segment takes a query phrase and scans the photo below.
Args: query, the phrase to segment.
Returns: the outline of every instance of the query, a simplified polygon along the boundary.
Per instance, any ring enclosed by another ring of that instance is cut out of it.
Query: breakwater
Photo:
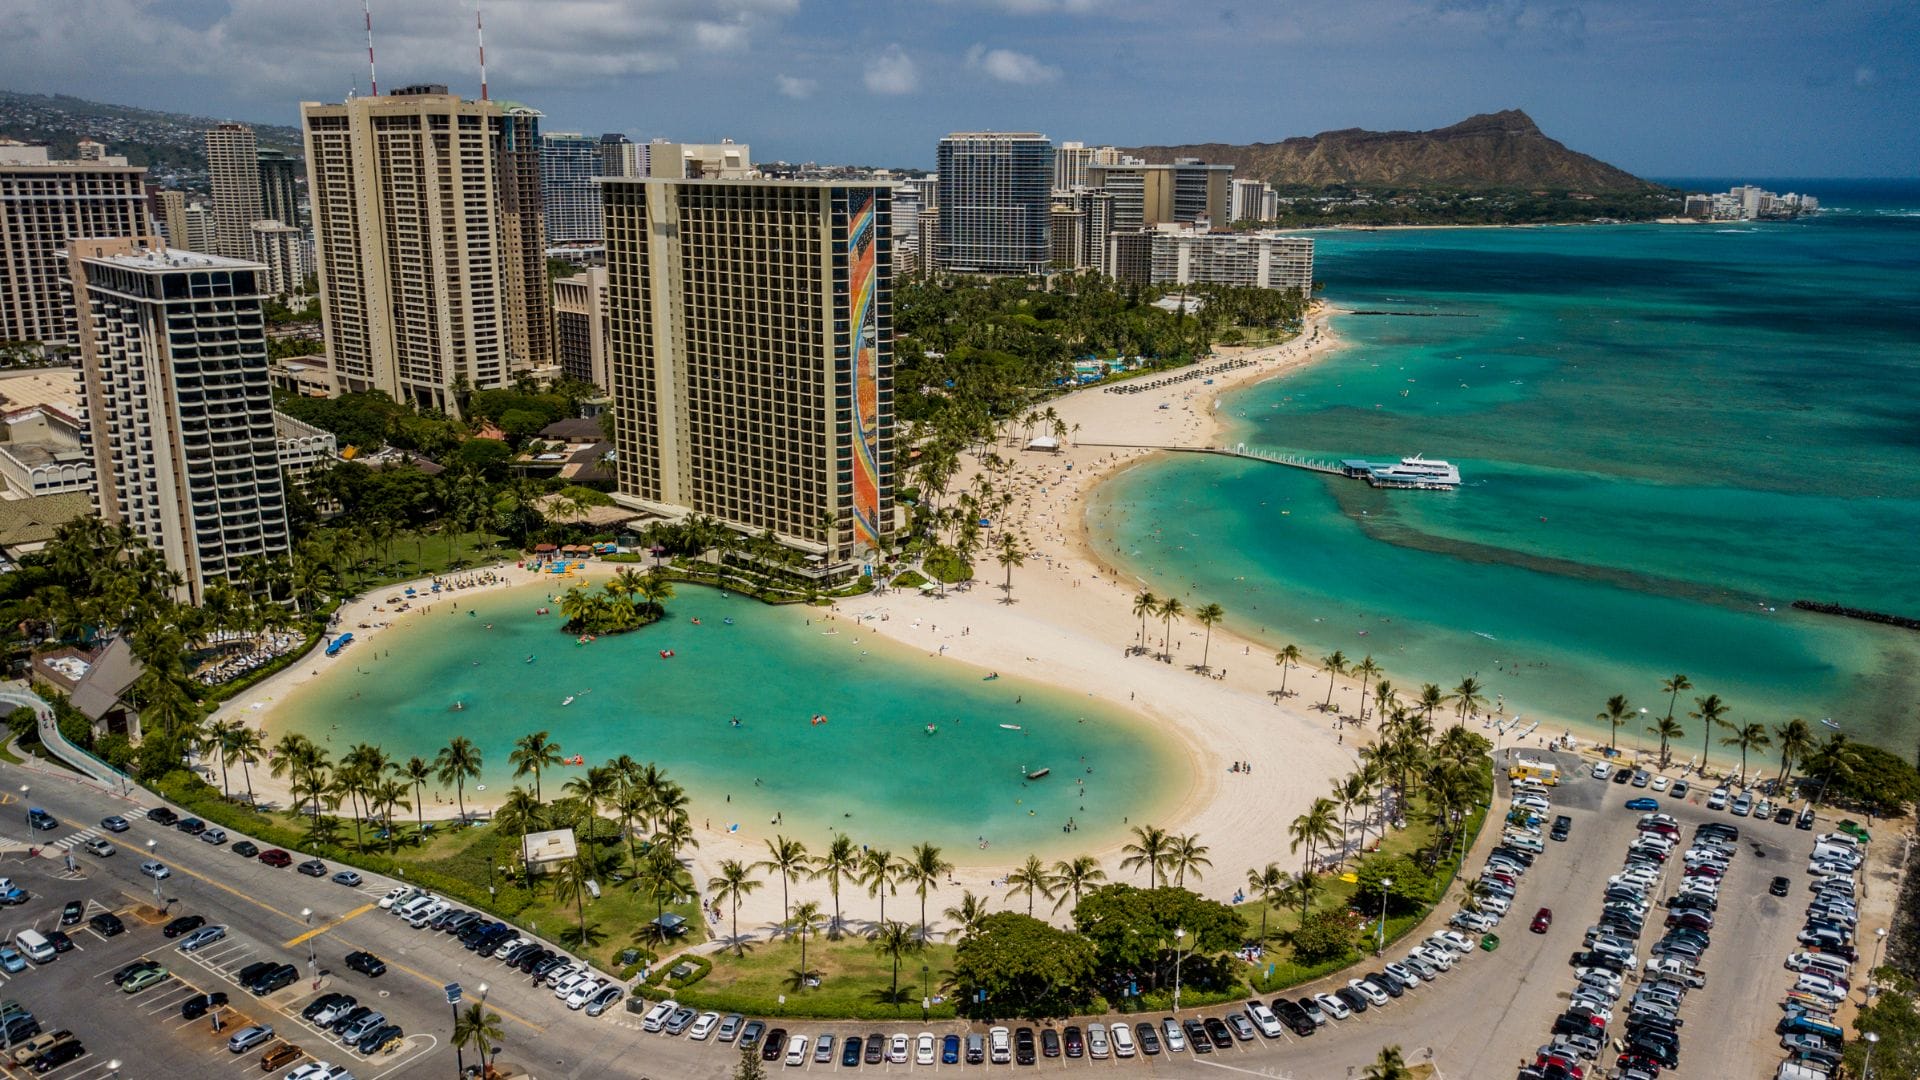
[[[1795,609],[1843,617],[1913,630],[1920,630],[1920,619],[1850,607],[1834,603],[1806,600],[1794,600],[1791,606]]]

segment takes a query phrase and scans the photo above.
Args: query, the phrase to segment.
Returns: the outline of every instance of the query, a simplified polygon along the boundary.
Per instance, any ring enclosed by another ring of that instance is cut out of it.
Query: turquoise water
[[[433,757],[455,733],[475,739],[485,756],[482,799],[496,799],[512,782],[508,756],[518,736],[548,729],[563,751],[596,766],[622,753],[658,762],[690,792],[695,826],[738,826],[749,840],[782,832],[817,846],[834,828],[872,845],[940,844],[955,861],[1006,860],[1008,852],[1084,850],[1123,831],[1122,818],[1167,809],[1183,794],[1179,752],[1129,713],[1011,677],[984,682],[981,671],[890,642],[844,618],[830,622],[805,609],[773,608],[708,589],[682,586],[669,604],[670,619],[643,630],[579,646],[558,628],[558,615],[535,616],[547,590],[533,587],[448,602],[326,662],[335,668],[297,690],[269,716],[269,728],[303,730],[337,755],[357,741],[379,744],[394,758]],[[550,799],[584,766],[549,770],[542,787]],[[1045,767],[1053,774],[1028,784],[1022,772]],[[1070,817],[1082,827],[1071,836],[1061,830]]]
[[[1912,557],[1920,510],[1920,186],[1858,190],[1822,183],[1826,203],[1851,210],[1796,224],[1320,233],[1318,273],[1338,307],[1434,316],[1343,315],[1334,324],[1349,346],[1314,369],[1236,393],[1222,402],[1231,441],[1324,457],[1424,454],[1457,462],[1468,481],[1457,493],[1379,492],[1357,482],[1253,463],[1182,456],[1126,472],[1098,494],[1088,523],[1103,553],[1163,591],[1224,604],[1235,627],[1319,655],[1372,653],[1402,687],[1475,675],[1514,712],[1587,726],[1611,693],[1663,714],[1660,679],[1677,672],[1732,703],[1737,722],[1832,717],[1853,734],[1907,753],[1920,733],[1920,634],[1788,609],[1800,597],[1920,617],[1920,576]]]

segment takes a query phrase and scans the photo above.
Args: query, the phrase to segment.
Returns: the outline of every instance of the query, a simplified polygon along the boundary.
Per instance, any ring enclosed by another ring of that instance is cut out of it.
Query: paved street
[[[41,858],[9,856],[1,869],[34,895],[25,906],[0,910],[0,932],[53,926],[66,899],[124,913],[129,931],[105,940],[83,925],[69,929],[77,948],[51,964],[0,978],[0,996],[20,999],[48,1028],[72,1027],[91,1053],[51,1075],[106,1080],[108,1060],[119,1057],[124,1078],[258,1075],[258,1053],[228,1055],[225,1036],[243,1023],[260,1022],[361,1078],[449,1074],[455,1066],[442,984],[458,981],[471,996],[488,983],[488,1004],[505,1018],[505,1057],[542,1077],[725,1077],[735,1064],[732,1048],[640,1032],[639,1017],[618,1008],[597,1019],[569,1011],[543,987],[467,951],[448,935],[412,930],[373,905],[389,883],[372,877],[358,890],[272,868],[143,819],[144,808],[68,781],[0,765],[0,840],[9,846],[48,845]],[[1265,1076],[1338,1077],[1357,1070],[1385,1044],[1399,1044],[1412,1061],[1431,1059],[1452,1077],[1506,1077],[1542,1043],[1572,984],[1567,960],[1598,913],[1603,883],[1619,866],[1638,817],[1620,805],[1643,791],[1574,774],[1554,792],[1555,809],[1575,820],[1570,842],[1550,844],[1521,885],[1497,953],[1474,952],[1432,985],[1303,1039],[1247,1042],[1203,1059],[1184,1054],[1126,1060],[1042,1059],[1036,1067],[865,1065],[866,1071],[1069,1072],[1096,1068],[1170,1077],[1214,1076],[1222,1069]],[[1711,818],[1735,821],[1743,837],[1705,966],[1709,983],[1687,999],[1682,1077],[1761,1076],[1773,1061],[1769,1029],[1804,895],[1803,867],[1813,834],[1727,815],[1660,795],[1684,829]],[[393,1055],[364,1060],[299,1020],[301,1006],[331,989],[353,994],[404,1027],[408,1041]],[[154,899],[152,883],[137,872],[148,842],[175,873],[161,885],[172,914],[195,913],[231,927],[228,939],[185,957],[133,912]],[[250,962],[279,959],[306,967],[310,945],[321,974],[319,990],[305,979],[262,1000],[233,985],[230,976]],[[147,954],[165,963],[176,978],[137,996],[120,995],[105,976]],[[196,991],[225,990],[234,1002],[217,1037],[208,1020],[182,1021],[178,1004]],[[824,1024],[795,1021],[783,1026],[810,1035],[919,1034],[919,1022]],[[110,838],[122,851],[97,859],[78,846],[109,812],[130,817],[133,829]],[[391,970],[377,981],[344,970],[340,958],[357,948],[385,958]],[[62,828],[30,835],[24,819],[27,803],[53,812]],[[1796,891],[1784,900],[1766,896],[1766,882],[1775,872],[1795,877]],[[1556,911],[1550,933],[1528,934],[1525,923],[1541,905]],[[73,850],[79,875],[64,871],[65,850]],[[941,1035],[967,1028],[949,1023],[925,1028]],[[839,1064],[808,1064],[806,1071],[836,1071]],[[1671,872],[1659,888],[1664,897],[1675,885]]]

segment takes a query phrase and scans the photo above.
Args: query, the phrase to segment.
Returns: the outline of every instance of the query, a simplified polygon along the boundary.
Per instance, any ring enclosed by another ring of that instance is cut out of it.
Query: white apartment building
[[[1155,284],[1186,284],[1207,283],[1273,289],[1297,289],[1310,293],[1313,280],[1314,239],[1271,231],[1243,232],[1213,232],[1200,228],[1160,227],[1150,232],[1151,258],[1150,281]]]
[[[184,598],[201,603],[208,581],[232,575],[247,559],[283,556],[291,547],[264,335],[264,265],[166,248],[154,236],[73,240],[69,252],[72,287],[86,316],[79,325],[87,442],[96,472],[95,507],[108,522],[125,523],[163,555],[168,566],[184,579]]]
[[[262,220],[251,223],[252,259],[268,269],[267,286],[271,295],[284,296],[299,291],[309,272],[304,232],[292,225],[273,220]]]
[[[0,341],[38,341],[50,346],[78,347],[78,322],[64,249],[76,237],[146,235],[151,232],[145,186],[146,169],[127,165],[125,157],[104,157],[90,161],[50,161],[47,147],[0,141],[0,246]]]

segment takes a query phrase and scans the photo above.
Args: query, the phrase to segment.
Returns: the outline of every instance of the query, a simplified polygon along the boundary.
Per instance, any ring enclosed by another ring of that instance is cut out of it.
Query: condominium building
[[[1108,237],[1112,229],[1114,197],[1103,189],[1083,189],[1055,193],[1052,215],[1054,266],[1066,269],[1093,269],[1108,274],[1111,265]]]
[[[602,238],[600,194],[593,180],[601,173],[601,141],[578,133],[553,132],[542,134],[540,146],[540,173],[546,235],[548,243],[599,242]]]
[[[187,241],[188,226],[186,216],[187,205],[185,192],[169,189],[149,189],[149,211],[152,221],[156,223],[170,246],[177,248],[189,248]]]
[[[300,290],[308,274],[305,235],[296,227],[272,219],[253,222],[250,231],[252,244],[253,260],[266,267],[267,273],[262,283],[263,289],[271,295],[284,296]]]
[[[608,369],[607,268],[599,266],[553,282],[556,360],[565,376],[592,383],[604,390],[610,385]]]
[[[1150,164],[1134,162],[1114,164],[1093,164],[1088,167],[1088,186],[1110,192],[1114,197],[1114,228],[1125,230],[1153,227],[1165,223],[1190,224],[1203,218],[1213,221],[1227,222],[1231,209],[1232,165],[1208,165],[1195,159],[1181,159],[1171,164]]]
[[[632,142],[622,133],[606,133],[599,137],[597,175],[611,177],[643,177],[647,175],[648,145]]]
[[[1039,133],[955,132],[941,139],[938,150],[938,196],[940,231],[935,260],[940,270],[992,274],[1043,274],[1052,260],[1050,225],[1054,155],[1051,141]]]
[[[84,162],[49,160],[47,147],[0,141],[0,341],[37,341],[46,345],[73,348],[79,345],[77,316],[63,250],[74,237],[144,235],[151,233],[144,186],[145,168],[128,165],[122,156]]]
[[[909,178],[902,182],[917,189],[919,194],[919,202],[922,212],[938,210],[939,177],[935,175]]]
[[[258,180],[261,191],[261,218],[296,226],[300,223],[297,177],[302,167],[298,160],[278,149],[259,149],[257,153]]]
[[[1234,179],[1232,185],[1231,224],[1246,221],[1271,221],[1277,212],[1277,201],[1275,193],[1269,184],[1263,181],[1247,179]]]
[[[884,547],[895,529],[890,183],[652,180],[605,180],[611,395],[614,400],[618,501],[668,515],[704,514],[745,533],[771,532],[783,543],[806,552],[816,571],[844,570]]]
[[[207,132],[205,140],[215,225],[213,252],[227,258],[244,260],[252,256],[251,225],[263,217],[259,159],[254,130],[245,124],[225,123]]]
[[[107,145],[83,136],[77,142],[76,146],[75,159],[81,161],[101,162],[106,159]]]
[[[210,254],[215,244],[216,225],[214,213],[209,206],[203,203],[192,203],[187,206],[184,214],[186,239],[184,249]]]
[[[744,179],[754,175],[749,145],[725,139],[715,144],[686,144],[657,139],[647,146],[647,176],[674,179]]]
[[[1217,222],[1227,221],[1230,215],[1233,165],[1212,165],[1195,158],[1181,158],[1172,163],[1173,191],[1172,216],[1166,220],[1182,224],[1191,224],[1202,219]]]
[[[285,555],[290,541],[266,353],[263,280],[265,268],[256,263],[164,248],[155,236],[72,240],[68,254],[72,289],[86,315],[79,324],[87,441],[96,474],[95,508],[109,522],[125,524],[157,550],[184,580],[183,598],[198,604],[210,580],[233,575],[247,560]]]
[[[1314,239],[1270,231],[1244,232],[1213,232],[1202,229],[1164,226],[1151,231],[1150,284],[1186,284],[1205,283],[1284,290],[1297,289],[1310,294],[1313,280]]]
[[[506,386],[516,372],[551,363],[551,312],[539,191],[538,112],[520,106],[465,100],[431,84],[336,104],[302,103],[308,183],[324,334],[333,371],[345,390],[378,389],[415,406],[457,411],[456,385],[486,389]]]

